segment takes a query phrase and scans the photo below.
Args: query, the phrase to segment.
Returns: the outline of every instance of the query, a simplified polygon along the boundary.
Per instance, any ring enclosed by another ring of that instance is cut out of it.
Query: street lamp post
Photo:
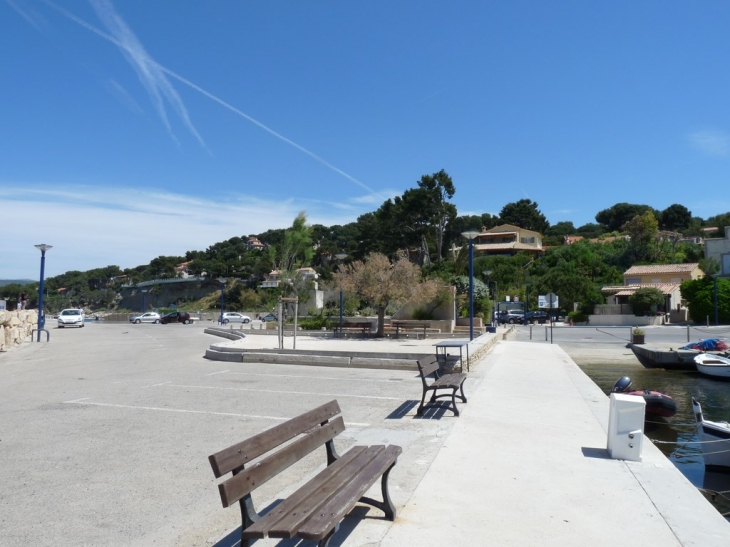
[[[44,293],[44,278],[45,256],[46,251],[52,248],[52,245],[43,244],[35,245],[35,247],[41,251],[40,279],[39,294],[38,319],[37,342],[40,342],[41,330],[44,330],[45,324],[44,301],[43,303]]]
[[[529,288],[531,284],[532,283],[525,283],[526,290],[525,309],[525,313],[529,312]]]
[[[220,308],[221,308],[219,321],[221,325],[224,324],[224,294],[226,279],[222,277],[221,277],[217,280],[219,281],[221,285]]]
[[[474,308],[473,285],[473,239],[481,232],[473,231],[462,232],[461,235],[469,240],[469,314],[470,336],[470,342],[474,337]]]
[[[344,294],[342,289],[340,286],[339,297],[339,332],[342,336],[343,321],[344,299]],[[338,259],[340,265],[342,265],[344,260],[348,255],[345,253],[339,253],[334,256]]]
[[[717,281],[718,275],[717,273],[713,275],[714,285],[714,320],[715,326],[719,326],[718,303],[718,296]]]

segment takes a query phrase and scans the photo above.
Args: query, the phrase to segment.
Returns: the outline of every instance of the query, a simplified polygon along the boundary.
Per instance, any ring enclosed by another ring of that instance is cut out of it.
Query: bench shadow
[[[388,415],[385,418],[386,420],[401,419],[405,417],[412,409],[416,408],[419,404],[419,400],[406,400]]]
[[[384,518],[378,510],[372,508],[373,515],[369,517],[368,513],[371,509],[365,506],[356,506],[348,514],[341,523],[339,529],[330,540],[329,547],[340,547],[360,523],[365,520],[383,520]],[[211,547],[240,547],[241,531],[240,525]],[[317,547],[318,541],[314,540],[304,540],[297,538],[291,538],[289,539],[282,539],[273,545],[280,547]],[[267,513],[283,500],[277,500],[265,509]],[[251,543],[255,546],[259,540],[256,540]],[[271,543],[272,539],[261,540]]]
[[[588,458],[607,459],[611,459],[606,448],[582,447],[581,450],[584,456]]]
[[[416,415],[412,419],[428,419],[437,420],[442,418],[448,413],[455,417],[450,402],[442,401],[437,401],[425,407],[421,416]]]

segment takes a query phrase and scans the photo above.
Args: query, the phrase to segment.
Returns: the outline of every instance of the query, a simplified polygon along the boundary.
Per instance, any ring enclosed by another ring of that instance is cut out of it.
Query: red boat
[[[676,403],[672,397],[664,393],[653,390],[630,390],[631,380],[628,376],[623,376],[617,381],[611,392],[644,397],[646,404],[645,412],[647,416],[671,417],[675,415],[677,410]]]

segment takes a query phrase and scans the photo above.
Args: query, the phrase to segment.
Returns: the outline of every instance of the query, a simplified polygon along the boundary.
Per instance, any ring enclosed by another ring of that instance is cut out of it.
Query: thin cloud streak
[[[379,193],[354,177],[350,175],[308,149],[277,132],[254,118],[171,70],[156,62],[145,53],[145,61],[161,72],[177,80],[217,103],[232,112],[242,117],[273,136],[295,148],[321,164],[383,200]],[[134,51],[129,50],[127,45],[114,37],[102,31],[63,8],[48,0],[44,0],[49,6],[58,11],[66,17],[108,41],[127,51],[128,55],[133,55]]]

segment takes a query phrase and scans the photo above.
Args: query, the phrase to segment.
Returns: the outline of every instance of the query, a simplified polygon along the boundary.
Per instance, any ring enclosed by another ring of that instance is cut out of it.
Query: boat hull
[[[730,359],[717,355],[702,354],[695,357],[694,360],[697,370],[702,374],[710,377],[730,380]]]
[[[699,352],[692,350],[664,350],[654,347],[641,344],[627,344],[642,365],[647,368],[662,368],[668,370],[696,370],[694,358]]]
[[[725,471],[730,471],[730,425],[726,422],[714,422],[704,420],[700,404],[694,398],[692,401],[695,418],[697,425],[697,430],[698,436],[701,442],[701,448],[706,469],[715,469]]]
[[[633,391],[626,393],[629,395],[639,396],[643,397],[646,403],[645,414],[648,415],[662,417],[671,417],[675,415],[677,410],[676,403],[669,395],[657,391],[647,390],[642,391]]]

